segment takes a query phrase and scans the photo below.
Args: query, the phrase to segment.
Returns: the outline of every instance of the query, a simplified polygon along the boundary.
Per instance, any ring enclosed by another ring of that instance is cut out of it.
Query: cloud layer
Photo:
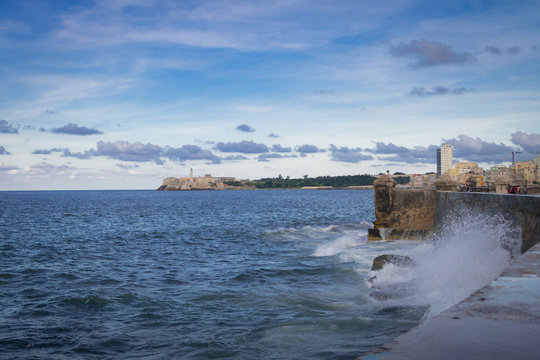
[[[82,136],[102,134],[104,133],[94,128],[89,128],[72,123],[70,123],[62,127],[54,128],[50,130],[52,133],[61,134],[75,135]]]
[[[5,120],[0,120],[0,133],[11,134],[16,134],[20,131],[18,131],[18,126],[16,127],[10,124]]]
[[[498,47],[492,46],[487,46],[485,49],[486,52],[493,55],[500,56],[505,54],[512,55],[516,55],[520,53],[521,52],[521,48],[517,46],[513,46],[505,49],[502,49]]]
[[[527,134],[523,132],[519,131],[511,135],[512,141],[515,144],[522,147],[525,151],[531,154],[540,154],[540,134]]]
[[[508,162],[511,158],[510,152],[514,150],[510,147],[501,143],[487,142],[477,137],[475,138],[465,135],[459,135],[457,138],[447,139],[443,141],[452,145],[454,157],[469,161],[493,163],[497,163]]]
[[[246,124],[241,124],[236,127],[236,130],[243,132],[249,132],[247,133],[255,132],[255,129],[252,127]]]
[[[451,89],[446,87],[440,86],[435,86],[430,90],[423,87],[414,87],[409,91],[408,95],[413,96],[417,96],[421,97],[425,96],[444,95],[452,94],[455,95],[460,95],[470,91],[470,89],[463,87]]]
[[[222,142],[218,142],[214,148],[225,153],[236,152],[246,154],[253,154],[268,153],[269,149],[267,145],[263,144],[245,140],[240,142],[228,142],[226,143]]]
[[[471,54],[466,52],[459,52],[452,49],[449,45],[436,41],[431,41],[424,39],[417,40],[413,40],[408,43],[401,43],[397,45],[393,45],[390,49],[392,55],[399,58],[404,57],[414,58],[416,61],[408,65],[414,69],[419,69],[441,65],[456,64],[464,64],[470,62],[475,61],[475,57]]]
[[[11,153],[6,150],[3,146],[0,146],[0,155],[10,155]]]
[[[358,148],[338,147],[332,144],[331,143],[330,149],[331,159],[334,161],[338,161],[352,163],[358,163],[362,161],[373,160],[373,156],[361,153],[362,149]]]
[[[162,155],[167,158],[171,160],[179,162],[183,162],[189,160],[207,160],[215,164],[221,163],[221,159],[209,150],[204,150],[198,146],[194,145],[184,145],[178,148],[166,147],[165,148]]]

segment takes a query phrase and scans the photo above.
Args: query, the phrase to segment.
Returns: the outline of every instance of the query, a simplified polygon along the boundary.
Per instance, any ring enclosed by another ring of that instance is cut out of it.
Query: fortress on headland
[[[229,186],[224,184],[224,181],[235,181],[235,178],[227,178],[219,177],[215,178],[210,174],[205,174],[204,177],[193,177],[193,169],[190,169],[190,176],[177,178],[173,177],[168,177],[164,179],[162,185],[157,189],[160,190],[170,191],[183,190],[222,190]]]
[[[162,185],[157,190],[169,191],[188,190],[224,190],[234,188],[224,182],[232,182],[237,180],[233,177],[214,177],[210,174],[205,174],[204,177],[193,177],[193,169],[190,169],[190,176],[177,178],[175,177],[168,177],[164,179]]]

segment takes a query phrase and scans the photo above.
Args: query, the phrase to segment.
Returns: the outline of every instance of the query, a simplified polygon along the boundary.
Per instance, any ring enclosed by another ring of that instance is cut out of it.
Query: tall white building
[[[445,142],[441,147],[437,148],[437,177],[439,177],[450,169],[453,167],[452,161],[452,157],[453,151],[451,145]]]

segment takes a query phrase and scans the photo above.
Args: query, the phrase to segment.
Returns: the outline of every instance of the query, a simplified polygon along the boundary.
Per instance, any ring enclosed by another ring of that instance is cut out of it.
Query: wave
[[[466,211],[446,221],[445,227],[429,242],[399,254],[411,257],[416,262],[416,266],[408,268],[388,264],[378,271],[369,273],[373,277],[370,285],[375,288],[375,297],[391,305],[430,306],[426,317],[431,317],[436,315],[462,300],[497,277],[509,263],[512,257],[519,254],[521,242],[521,232],[513,227],[503,216],[494,214],[489,215],[478,213],[474,214]]]
[[[361,239],[356,235],[347,235],[334,240],[329,243],[323,244],[317,247],[311,256],[319,257],[332,256],[340,253],[351,248],[355,248],[359,246],[367,240]]]
[[[299,244],[304,243],[311,243],[317,246],[321,245],[324,246],[329,241],[333,241],[338,240],[344,242],[351,241],[353,240],[339,240],[345,238],[353,239],[353,238],[366,240],[367,230],[369,228],[367,223],[362,222],[361,224],[356,224],[318,226],[308,225],[300,227],[279,228],[275,230],[264,231],[261,235],[262,240],[283,241],[287,242],[294,241]],[[321,253],[320,255],[314,255],[317,256],[328,256]]]

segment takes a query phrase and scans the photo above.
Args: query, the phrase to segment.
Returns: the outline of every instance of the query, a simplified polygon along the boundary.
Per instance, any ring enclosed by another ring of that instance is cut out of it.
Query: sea
[[[443,233],[429,240],[367,241],[367,232],[374,219],[373,190],[240,190],[236,191],[46,191],[0,192],[0,359],[355,359],[374,350],[463,299],[499,275],[511,259],[504,219],[485,218],[480,214],[469,214],[465,219],[458,217]],[[408,255],[417,265],[410,267],[389,264],[379,271],[371,271],[372,260],[380,254]]]

